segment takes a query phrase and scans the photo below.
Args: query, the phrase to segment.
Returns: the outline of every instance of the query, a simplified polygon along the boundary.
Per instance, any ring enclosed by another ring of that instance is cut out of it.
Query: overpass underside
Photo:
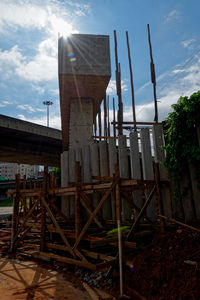
[[[16,163],[32,164],[41,165],[56,166],[60,166],[60,157],[62,146],[61,131],[43,126],[20,120],[6,116],[0,115],[0,161]]]

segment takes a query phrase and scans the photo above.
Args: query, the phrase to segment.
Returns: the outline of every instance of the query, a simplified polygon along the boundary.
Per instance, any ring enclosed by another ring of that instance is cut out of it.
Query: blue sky
[[[117,29],[119,59],[122,72],[122,84],[124,108],[124,117],[127,121],[132,119],[128,60],[125,33],[128,29],[132,60],[137,118],[138,121],[152,121],[154,117],[153,98],[152,86],[150,80],[150,63],[147,33],[147,22],[150,25],[153,53],[157,79],[157,87],[159,114],[159,119],[163,120],[167,115],[171,106],[182,95],[189,95],[200,89],[200,38],[199,34],[200,22],[199,14],[200,8],[200,0],[87,0],[65,0],[61,1],[55,0],[42,1],[36,0],[0,0],[0,113],[6,115],[41,124],[46,126],[46,110],[42,102],[51,99],[54,103],[50,110],[50,126],[60,128],[60,113],[57,71],[57,43],[58,31],[70,33],[106,34],[110,36],[110,40],[112,77],[107,91],[110,96],[115,96],[115,75],[114,52],[113,30]]]

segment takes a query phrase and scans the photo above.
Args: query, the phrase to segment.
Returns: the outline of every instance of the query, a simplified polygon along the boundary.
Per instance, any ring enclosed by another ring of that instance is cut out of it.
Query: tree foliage
[[[200,148],[198,144],[196,125],[200,123],[200,90],[189,97],[180,97],[177,104],[172,105],[173,111],[170,113],[165,121],[164,131],[165,133],[165,139],[166,159],[164,164],[168,169],[172,171],[177,178],[181,176],[182,171],[188,170],[188,163],[192,163],[195,167],[198,181],[200,180]]]

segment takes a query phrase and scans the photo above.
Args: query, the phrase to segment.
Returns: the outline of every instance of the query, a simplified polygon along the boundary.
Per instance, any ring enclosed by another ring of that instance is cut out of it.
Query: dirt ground
[[[112,300],[113,298],[105,293],[96,289],[91,288],[85,284],[68,276],[51,269],[41,267],[40,265],[35,262],[4,258],[0,258],[0,300],[29,300],[57,299],[62,300],[66,299],[73,300],[84,300],[99,299]]]

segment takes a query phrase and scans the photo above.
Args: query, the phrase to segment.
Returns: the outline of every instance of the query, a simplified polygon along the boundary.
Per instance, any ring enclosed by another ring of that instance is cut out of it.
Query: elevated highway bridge
[[[60,155],[62,151],[62,137],[61,130],[59,130],[40,125],[10,117],[2,115],[0,115],[0,161],[4,162],[19,163],[27,164],[44,165],[53,166],[57,167],[60,166]]]

